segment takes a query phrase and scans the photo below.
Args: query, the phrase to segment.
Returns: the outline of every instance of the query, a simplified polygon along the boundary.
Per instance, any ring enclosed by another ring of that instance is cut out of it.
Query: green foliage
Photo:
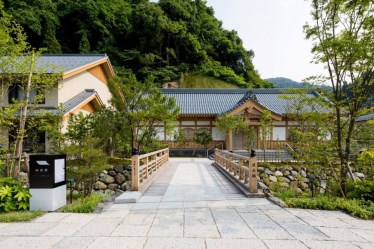
[[[186,134],[183,130],[184,129],[178,128],[177,132],[174,134],[174,138],[176,143],[179,148],[185,148],[188,144],[188,138]]]
[[[163,124],[166,132],[169,133],[172,128],[172,122],[177,119],[179,113],[179,109],[174,98],[170,98],[164,95],[154,86],[152,79],[148,79],[143,83],[138,82],[134,75],[130,75],[128,79],[118,77],[113,79],[109,83],[109,88],[113,96],[111,102],[118,112],[118,115],[120,123],[126,130],[129,137],[131,148],[144,149],[146,145],[156,140],[157,130],[154,128],[158,124]]]
[[[68,177],[72,177],[75,181],[75,189],[86,195],[90,194],[92,192],[96,176],[108,167],[108,157],[106,153],[105,154],[100,144],[100,139],[93,137],[92,120],[92,116],[88,115],[85,116],[81,113],[70,117],[66,133],[65,135],[66,139],[61,151],[67,154],[67,167]]]
[[[361,153],[358,158],[358,163],[357,167],[361,169],[366,176],[366,177],[370,177],[369,178],[374,176],[374,147],[372,148],[367,150]]]
[[[201,130],[196,131],[193,138],[194,142],[195,142],[204,146],[205,149],[209,143],[213,140],[212,137],[212,135],[209,130],[205,129],[201,129]]]
[[[5,213],[0,213],[0,223],[3,222],[7,223],[14,222],[25,222],[30,221],[44,214],[46,212],[40,211],[13,211]]]
[[[44,47],[50,53],[108,53],[114,66],[123,71],[135,73],[138,79],[144,80],[151,76],[159,86],[163,82],[179,79],[182,73],[195,72],[226,81],[240,87],[271,87],[271,84],[261,79],[252,62],[254,53],[245,49],[242,41],[236,31],[229,31],[224,29],[221,22],[215,17],[213,9],[207,6],[206,2],[201,0],[196,1],[162,0],[157,3],[145,1],[122,0],[124,1],[90,0],[77,1],[73,0],[39,0],[35,1],[27,0],[5,0],[5,8],[26,31],[28,40],[33,47],[40,48]]]
[[[67,213],[92,213],[95,209],[99,202],[100,203],[105,196],[106,195],[92,194],[87,196],[81,197],[77,199],[72,203],[74,204],[69,204],[59,210],[62,212]]]
[[[31,196],[27,188],[23,187],[21,182],[13,179],[9,177],[0,178],[0,212],[8,212],[18,210],[27,210],[29,206],[29,199]]]
[[[182,74],[179,85],[180,88],[237,88],[237,86],[218,79],[213,77],[205,76],[201,74]]]
[[[318,196],[314,198],[285,198],[283,199],[289,207],[312,209],[335,210],[340,210],[345,211],[357,217],[365,219],[374,219],[374,204],[373,202],[354,199],[347,199],[335,197],[325,196]]]
[[[372,180],[363,180],[359,181],[356,181],[353,185],[353,189],[348,193],[347,197],[350,198],[364,199],[367,200],[374,202],[374,181]]]

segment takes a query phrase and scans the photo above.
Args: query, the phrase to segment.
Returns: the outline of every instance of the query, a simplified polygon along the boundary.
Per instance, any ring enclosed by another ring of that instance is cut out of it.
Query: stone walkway
[[[26,248],[31,249],[64,248],[135,249],[182,248],[201,249],[224,249],[237,248],[244,249],[281,248],[296,249],[311,248],[351,248],[374,249],[374,222],[359,220],[341,212],[292,209],[283,209],[264,199],[246,199],[205,159],[171,159],[171,163],[162,176],[158,178],[136,204],[120,204],[112,205],[100,214],[79,214],[49,213],[29,223],[0,223],[0,249]]]

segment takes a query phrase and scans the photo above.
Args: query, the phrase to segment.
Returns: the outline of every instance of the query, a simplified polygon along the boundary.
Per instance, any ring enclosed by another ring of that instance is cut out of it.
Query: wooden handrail
[[[155,174],[169,159],[169,148],[165,148],[167,149],[163,149],[149,153],[141,155],[135,155],[131,157],[132,171],[132,190],[137,191],[143,187],[148,181],[152,179]]]
[[[241,183],[246,185],[250,193],[258,193],[257,184],[257,161],[256,156],[248,157],[237,154],[227,151],[216,149],[214,157],[215,164],[232,175],[235,179]],[[243,166],[244,162],[248,162],[250,166]]]

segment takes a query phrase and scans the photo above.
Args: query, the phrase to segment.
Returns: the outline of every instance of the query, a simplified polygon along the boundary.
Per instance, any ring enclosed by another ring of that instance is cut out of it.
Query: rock
[[[19,172],[18,179],[19,180],[21,181],[23,185],[29,186],[28,174],[25,172]]]
[[[260,176],[257,175],[256,180],[259,181],[261,180]]]
[[[293,176],[289,175],[286,177],[291,181],[295,181],[295,178]]]
[[[110,196],[115,194],[116,192],[112,190],[108,189],[107,188],[104,192],[104,194]]]
[[[129,171],[123,171],[123,173],[122,173],[128,181],[129,180],[131,179],[131,172]]]
[[[264,171],[264,167],[258,167],[258,172],[263,172]]]
[[[103,170],[102,173],[104,174],[108,174],[108,171],[107,170]]]
[[[259,189],[268,189],[268,187],[266,186],[267,185],[261,182],[258,182],[257,185]]]
[[[100,176],[99,180],[106,184],[110,184],[115,182],[114,178],[113,177],[108,175],[105,175],[101,177]]]
[[[294,176],[298,176],[299,174],[297,171],[293,170],[292,169],[291,174]]]
[[[298,182],[296,181],[291,181],[290,184],[290,186],[295,188],[298,187]]]
[[[302,190],[308,189],[308,184],[307,184],[304,182],[300,182],[299,185],[300,186]]]
[[[115,179],[116,183],[120,184],[120,185],[126,181],[126,180],[125,176],[119,173],[117,173],[115,177]]]
[[[264,179],[262,178],[268,178],[268,175],[264,173],[262,173],[260,174],[260,178]]]
[[[283,173],[278,170],[274,172],[274,174],[276,177],[280,177],[283,176]]]
[[[267,168],[266,168],[263,173],[267,174],[268,175],[273,175],[273,172]]]
[[[121,173],[124,169],[124,167],[122,166],[117,166],[113,167],[113,170],[118,173]]]
[[[287,170],[283,172],[283,176],[289,176],[290,175],[290,171]]]
[[[272,182],[277,182],[277,178],[276,177],[271,175],[270,177],[269,175],[269,180]]]
[[[115,194],[118,195],[120,195],[126,191],[120,190],[122,189],[117,189]]]
[[[365,178],[365,177],[363,173],[355,172],[357,173],[354,173],[355,176],[361,178],[361,179]]]
[[[116,172],[114,170],[110,170],[108,174],[111,176],[114,176],[112,177],[116,176]]]
[[[295,188],[296,195],[297,194],[299,195],[303,193],[303,191],[299,188]]]
[[[114,191],[117,190],[118,186],[118,184],[109,184],[108,187],[109,189]]]
[[[287,177],[284,177],[280,178],[283,182],[289,183],[290,181]]]
[[[303,181],[303,182],[308,183],[309,183],[309,179],[308,178],[304,178]]]
[[[286,171],[291,171],[293,168],[289,166],[285,166],[284,169]]]
[[[127,182],[123,183],[120,188],[121,190],[125,191],[129,189],[131,189],[131,184],[128,180]]]
[[[280,183],[280,186],[283,187],[288,188],[289,186],[289,184],[285,182]]]
[[[130,171],[131,171],[131,166],[130,165],[126,165],[122,167],[125,169],[123,170]]]
[[[307,176],[305,171],[303,170],[301,170],[300,173],[301,176],[306,177]]]
[[[100,181],[97,181],[94,186],[95,189],[98,190],[105,190],[107,187],[107,185]]]

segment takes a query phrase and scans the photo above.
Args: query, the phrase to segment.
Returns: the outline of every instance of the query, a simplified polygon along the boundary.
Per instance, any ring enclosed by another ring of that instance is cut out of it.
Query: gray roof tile
[[[297,94],[285,94],[288,89],[161,89],[162,93],[170,97],[174,97],[181,110],[180,109],[180,114],[220,115],[234,109],[244,103],[249,98],[257,102],[266,108],[278,114],[283,115],[287,113],[288,106],[295,100],[281,98],[281,96],[297,96]],[[318,96],[318,94],[311,91],[307,93],[307,97],[313,98]],[[307,110],[311,110],[311,107],[306,107]]]
[[[373,114],[369,114],[361,116],[358,117],[356,121],[357,122],[361,122],[365,121],[372,120],[374,119],[374,112]]]

